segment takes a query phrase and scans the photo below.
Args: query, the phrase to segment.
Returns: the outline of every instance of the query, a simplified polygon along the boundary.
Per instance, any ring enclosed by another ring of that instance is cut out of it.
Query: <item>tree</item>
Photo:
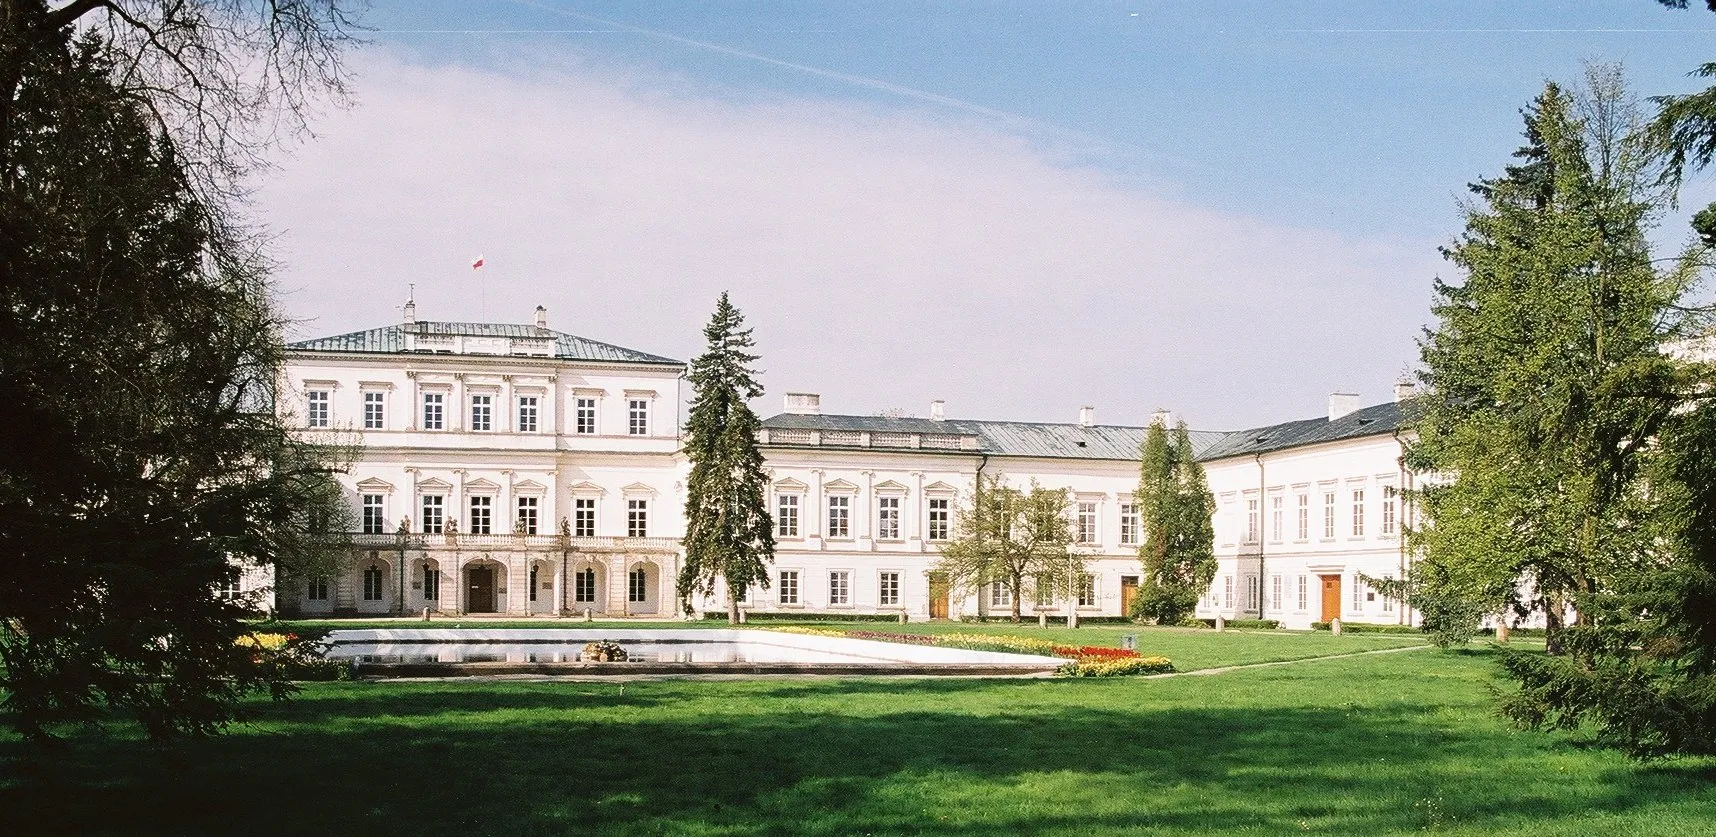
[[[1015,623],[1021,620],[1023,600],[1028,592],[1049,598],[1084,576],[1086,559],[1071,549],[1072,535],[1068,513],[1070,501],[1066,489],[1046,489],[1033,482],[1027,492],[1010,487],[1002,475],[978,476],[969,504],[958,511],[955,538],[944,544],[932,569],[946,574],[951,588],[979,595],[997,585],[1010,593],[1010,617]]]
[[[232,719],[238,698],[257,689],[283,697],[291,687],[237,644],[247,612],[214,592],[239,562],[311,565],[336,553],[349,511],[329,470],[337,463],[328,448],[298,436],[274,405],[283,348],[266,284],[268,266],[231,215],[204,198],[155,112],[121,81],[134,77],[136,59],[93,31],[74,38],[63,27],[20,35],[19,20],[42,19],[40,4],[7,3],[2,66],[9,82],[0,148],[0,412],[9,439],[0,452],[0,688],[16,728],[33,739],[49,738],[63,722],[99,722],[107,706],[133,715],[153,737],[216,732]]]
[[[687,485],[685,559],[678,581],[678,593],[688,613],[691,593],[711,594],[718,578],[726,583],[730,624],[739,623],[739,599],[752,583],[768,588],[767,565],[774,555],[773,523],[766,504],[767,479],[757,441],[761,423],[746,401],[764,394],[752,365],[759,357],[748,352],[754,344],[741,312],[733,306],[724,291],[704,332],[708,349],[691,363],[689,378],[696,391],[687,422],[684,450],[692,465]]]
[[[1185,422],[1178,422],[1171,436],[1163,421],[1152,422],[1141,448],[1140,481],[1135,497],[1146,539],[1138,551],[1144,572],[1132,615],[1154,619],[1160,624],[1174,624],[1194,612],[1197,600],[1213,580],[1217,566],[1213,551],[1213,523],[1214,501],[1208,489],[1203,467],[1196,461]]]

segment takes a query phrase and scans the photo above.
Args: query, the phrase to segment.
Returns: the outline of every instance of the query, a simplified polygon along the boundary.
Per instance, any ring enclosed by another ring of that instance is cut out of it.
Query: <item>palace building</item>
[[[456,613],[673,617],[688,464],[678,445],[684,362],[552,330],[540,306],[531,325],[419,321],[410,302],[400,324],[290,344],[281,404],[308,432],[359,438],[358,459],[342,478],[359,525],[350,566],[335,577],[274,579],[274,607],[292,615]],[[979,476],[1002,476],[1011,486],[1067,488],[1075,549],[1086,557],[1086,575],[1063,591],[1040,591],[1021,611],[1115,617],[1125,614],[1139,582],[1138,452],[1147,428],[1097,424],[1089,406],[1066,424],[947,418],[937,401],[926,419],[822,414],[817,394],[788,393],[784,412],[764,420],[759,442],[769,469],[777,545],[769,588],[743,592],[749,612],[888,614],[920,619],[1012,612],[1005,587],[959,594],[932,570],[941,543],[952,537],[956,512]],[[1398,574],[1401,514],[1397,403],[1358,409],[1355,398],[1339,396],[1339,415],[1237,433],[1193,432],[1217,501],[1218,577],[1199,615],[1277,619],[1299,627],[1338,611],[1342,619],[1395,622],[1407,617],[1363,588],[1362,578]],[[716,591],[699,609],[724,611],[725,591]]]

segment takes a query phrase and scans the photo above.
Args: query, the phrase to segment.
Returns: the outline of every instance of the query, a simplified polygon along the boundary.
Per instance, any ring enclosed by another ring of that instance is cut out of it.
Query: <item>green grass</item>
[[[217,739],[152,748],[129,729],[77,738],[61,750],[35,756],[17,739],[0,733],[0,834],[660,834],[683,835],[847,834],[1058,835],[1112,834],[1707,834],[1716,820],[1716,758],[1638,765],[1573,737],[1512,731],[1493,716],[1487,689],[1496,682],[1493,652],[1420,650],[1191,677],[1148,680],[764,679],[730,681],[313,683],[292,703],[254,703],[255,718]],[[1244,636],[1187,631],[1184,650]],[[1297,645],[1311,638],[1289,635],[1244,640]]]

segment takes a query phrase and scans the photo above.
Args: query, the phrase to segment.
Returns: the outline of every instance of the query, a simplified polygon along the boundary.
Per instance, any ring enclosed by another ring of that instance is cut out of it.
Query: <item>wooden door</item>
[[[1132,604],[1138,592],[1140,582],[1138,576],[1122,576],[1120,584],[1121,608],[1121,616],[1131,617],[1132,612]]]
[[[945,573],[934,572],[929,574],[929,610],[931,619],[943,619],[948,618],[949,610],[949,583]]]
[[[1341,575],[1324,575],[1320,577],[1322,584],[1321,622],[1330,622],[1340,617],[1341,587]]]
[[[476,613],[491,613],[496,612],[495,576],[492,567],[483,566],[470,568],[467,572],[468,580],[467,612]]]

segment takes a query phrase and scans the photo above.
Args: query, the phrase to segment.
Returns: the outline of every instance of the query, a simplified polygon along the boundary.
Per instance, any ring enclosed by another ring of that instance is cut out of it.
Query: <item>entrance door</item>
[[[945,573],[933,572],[929,574],[930,615],[931,619],[943,619],[948,618],[949,610],[949,583]]]
[[[1121,615],[1129,618],[1132,613],[1132,604],[1138,592],[1140,582],[1138,576],[1122,576],[1120,581]]]
[[[487,566],[480,566],[467,569],[468,584],[467,613],[496,613],[495,577],[493,569]]]
[[[1331,622],[1340,617],[1341,587],[1341,575],[1322,575],[1320,577],[1322,584],[1321,622]]]

